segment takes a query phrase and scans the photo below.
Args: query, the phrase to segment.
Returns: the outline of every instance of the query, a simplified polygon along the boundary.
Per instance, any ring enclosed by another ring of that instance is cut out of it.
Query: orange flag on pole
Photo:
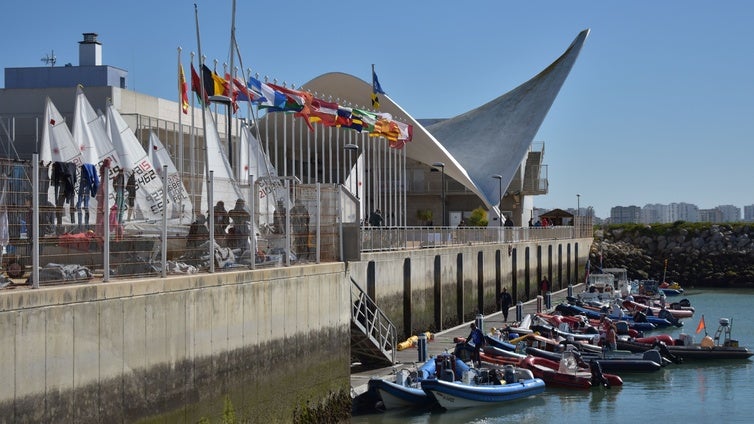
[[[181,105],[183,113],[186,114],[188,113],[189,105],[188,98],[187,85],[185,77],[184,70],[182,64],[179,64],[179,90],[181,101]]]
[[[696,329],[696,334],[698,334],[706,328],[704,319],[704,315],[703,314],[698,325]]]

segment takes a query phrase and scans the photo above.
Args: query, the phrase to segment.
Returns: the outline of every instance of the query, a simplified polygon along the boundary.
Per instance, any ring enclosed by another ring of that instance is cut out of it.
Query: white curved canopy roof
[[[477,108],[453,118],[435,123],[426,128],[386,95],[380,95],[380,111],[392,114],[393,118],[413,125],[413,141],[405,145],[407,157],[430,166],[435,162],[445,163],[445,173],[480,197],[489,209],[498,204],[499,182],[490,177],[495,174],[502,175],[504,188],[510,184],[519,165],[525,158],[532,141],[573,65],[589,33],[588,29],[580,33],[565,52],[556,61],[530,80],[511,91]],[[303,88],[308,91],[328,94],[340,104],[367,104],[370,98],[372,85],[351,75],[336,72],[324,74],[304,84]]]

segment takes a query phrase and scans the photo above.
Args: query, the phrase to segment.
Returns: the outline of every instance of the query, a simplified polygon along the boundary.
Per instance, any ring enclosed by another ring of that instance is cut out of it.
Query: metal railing
[[[383,227],[363,226],[361,230],[361,248],[363,252],[375,251],[398,250],[480,244],[493,244],[545,240],[569,239],[574,238],[591,237],[591,227],[579,226],[519,227]]]
[[[391,363],[395,363],[397,343],[397,337],[396,328],[391,321],[359,285],[351,277],[351,283],[352,323],[369,339],[374,348],[378,349],[386,358],[390,359]],[[357,349],[362,356],[368,356],[375,357],[366,349]]]

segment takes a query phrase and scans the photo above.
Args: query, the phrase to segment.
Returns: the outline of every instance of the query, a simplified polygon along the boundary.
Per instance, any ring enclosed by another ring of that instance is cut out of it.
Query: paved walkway
[[[390,367],[375,369],[351,374],[351,386],[356,395],[363,393],[367,390],[367,382],[373,377],[386,377],[403,368],[415,365],[418,361],[418,349],[415,347],[396,352],[396,364]],[[454,337],[467,337],[470,331],[470,321],[458,326],[436,333],[433,341],[427,342],[427,358],[437,355],[446,351],[452,352],[455,348]],[[483,330],[487,335],[492,327],[499,328],[513,323],[516,318],[516,305],[510,308],[508,317],[509,322],[505,324],[501,311],[483,317]],[[522,317],[533,313],[538,312],[538,302],[536,298],[522,304]],[[565,289],[551,293],[551,307],[553,308],[566,299],[568,290]],[[573,285],[573,294],[583,291],[583,284]],[[545,311],[544,299],[542,299],[540,308]]]

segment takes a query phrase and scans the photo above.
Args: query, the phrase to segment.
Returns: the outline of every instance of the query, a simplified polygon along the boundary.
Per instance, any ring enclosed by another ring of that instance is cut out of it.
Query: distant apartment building
[[[692,204],[684,203],[674,203],[670,205],[671,210],[672,210],[671,214],[674,218],[670,222],[680,221],[693,222],[699,222],[699,209],[696,205]]]
[[[700,209],[699,212],[700,219],[698,220],[701,222],[717,223],[724,222],[723,217],[722,211],[718,208],[713,208],[711,209]]]
[[[744,209],[744,221],[750,222],[754,222],[754,205],[747,205],[749,206],[744,206],[743,211]]]
[[[641,216],[642,208],[638,206],[618,206],[611,208],[610,217],[610,221],[612,224],[639,223],[641,222]]]
[[[641,218],[640,222],[646,224],[659,223],[663,223],[670,222],[670,210],[668,205],[658,204],[646,204],[641,210]]]
[[[741,209],[733,205],[721,205],[716,208],[721,211],[722,217],[722,222],[739,222],[741,219]]]

